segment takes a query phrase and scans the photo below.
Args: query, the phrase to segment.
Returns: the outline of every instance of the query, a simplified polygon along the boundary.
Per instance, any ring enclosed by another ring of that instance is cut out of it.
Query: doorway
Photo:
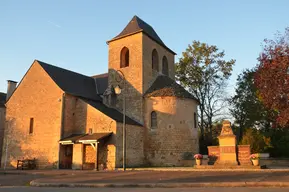
[[[60,145],[60,160],[59,169],[72,169],[72,165],[73,149],[73,144],[68,144],[70,145]]]

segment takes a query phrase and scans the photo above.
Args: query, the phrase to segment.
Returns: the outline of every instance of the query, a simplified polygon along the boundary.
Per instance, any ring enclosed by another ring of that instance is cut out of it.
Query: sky
[[[284,32],[285,28],[289,26],[289,0],[241,0],[237,1],[227,0],[180,0],[176,1],[170,0],[147,0],[143,1],[135,0],[5,0],[0,0],[0,92],[6,92],[8,80],[20,81],[32,63],[36,59],[64,68],[87,75],[93,75],[108,72],[108,48],[106,41],[119,34],[135,14],[152,26],[167,46],[177,53],[176,60],[181,57],[182,53],[194,39],[211,45],[215,45],[221,50],[225,50],[225,59],[237,59],[230,82],[229,93],[233,95],[237,75],[247,68],[253,68],[257,63],[257,58],[261,50],[261,44],[264,38],[273,38],[277,31]]]

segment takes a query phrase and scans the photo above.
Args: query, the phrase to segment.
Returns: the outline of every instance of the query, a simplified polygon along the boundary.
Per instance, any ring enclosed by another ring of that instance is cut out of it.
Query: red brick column
[[[251,155],[250,149],[250,145],[238,145],[238,160],[241,166],[242,165],[252,165],[251,161],[250,160],[250,153]]]
[[[215,164],[215,162],[219,160],[220,154],[220,150],[219,146],[208,146],[208,152],[209,160],[208,164]]]

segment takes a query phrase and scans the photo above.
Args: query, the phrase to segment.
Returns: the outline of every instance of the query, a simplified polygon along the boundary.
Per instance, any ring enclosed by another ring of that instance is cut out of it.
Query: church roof
[[[97,93],[97,89],[104,92],[108,77],[108,74],[103,74],[90,77],[71,71],[58,67],[37,60],[37,61],[53,80],[63,91],[67,93],[78,97],[88,104],[105,114],[113,119],[118,122],[123,122],[123,114],[115,109],[114,108],[110,108],[103,104],[102,99]],[[134,120],[126,116],[126,123],[128,124],[142,126],[141,124]],[[101,87],[99,88],[96,87]]]
[[[57,85],[65,92],[72,95],[97,100],[101,100],[100,96],[97,95],[96,86],[94,78],[90,77],[71,71],[55,66],[45,63],[41,61],[37,60],[37,61]]]
[[[153,40],[155,41],[174,54],[177,54],[167,47],[155,31],[151,26],[137,16],[134,16],[121,33],[109,41],[107,42],[110,42],[121,38],[135,34],[141,32],[145,33],[145,34]]]
[[[1,92],[0,93],[0,107],[5,107],[6,98],[6,94]]]
[[[183,98],[187,98],[197,100],[196,98],[187,91],[180,85],[174,81],[174,80],[167,76],[163,75],[159,75],[150,87],[145,93],[144,96],[147,97],[158,97],[171,96]]]
[[[103,73],[105,74],[101,74],[93,76],[91,77],[95,79],[96,86],[97,92],[98,94],[103,95],[103,94],[107,88],[108,86],[108,73]]]
[[[107,107],[102,101],[97,101],[93,100],[85,99],[82,98],[82,100],[96,109],[100,111],[104,114],[110,117],[116,121],[119,122],[123,122],[123,113],[122,113],[117,110],[116,109]],[[126,124],[141,126],[142,126],[141,124],[127,116],[126,115],[126,120],[125,118]]]

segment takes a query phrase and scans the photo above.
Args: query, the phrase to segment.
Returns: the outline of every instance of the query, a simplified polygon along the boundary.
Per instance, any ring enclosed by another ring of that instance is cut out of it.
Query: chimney
[[[7,91],[6,102],[8,100],[16,88],[17,84],[17,82],[16,81],[8,80],[7,79],[8,84]]]

